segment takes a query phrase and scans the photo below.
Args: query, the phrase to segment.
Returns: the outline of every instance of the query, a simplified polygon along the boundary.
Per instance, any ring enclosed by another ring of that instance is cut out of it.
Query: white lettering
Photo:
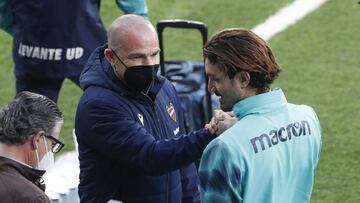
[[[76,47],[76,53],[75,58],[78,59],[82,57],[84,52],[84,49],[81,47]]]
[[[66,59],[68,60],[72,60],[75,56],[75,49],[73,48],[68,48],[66,52]]]
[[[33,49],[33,47],[25,45],[24,45],[26,52],[26,56],[29,57],[30,57]]]
[[[24,56],[23,46],[21,42],[19,45],[18,54]]]
[[[53,60],[54,56],[55,49],[48,49],[49,55],[49,60]]]
[[[48,53],[48,49],[43,47],[41,47],[40,54],[40,58],[39,59],[47,60]]]
[[[78,59],[82,57],[84,52],[84,49],[81,47],[78,47],[74,48],[68,48],[66,52],[66,59],[69,60]]]
[[[59,48],[52,48],[44,47],[32,46],[26,45],[22,43],[19,43],[18,52],[19,55],[24,56],[30,58],[32,58],[44,60],[52,60],[59,61],[63,59],[63,57],[66,57],[66,60],[70,60],[79,59],[84,55],[84,49],[83,47],[79,47],[67,48],[66,51],[66,56],[63,56],[63,49]]]
[[[39,47],[35,47],[32,54],[32,58],[39,58],[40,56],[39,51]]]
[[[61,60],[62,50],[63,49],[55,49],[55,60],[58,60],[56,61]]]

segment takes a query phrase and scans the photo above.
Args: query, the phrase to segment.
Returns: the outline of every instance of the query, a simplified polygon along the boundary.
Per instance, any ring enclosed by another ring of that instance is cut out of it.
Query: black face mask
[[[159,63],[154,65],[146,65],[126,67],[126,69],[124,75],[124,80],[129,87],[136,91],[141,92],[147,94],[153,81],[154,81],[159,67]]]
[[[124,73],[124,77],[123,81],[125,82],[128,87],[135,91],[140,92],[147,94],[153,81],[154,81],[159,67],[159,64],[149,65],[143,65],[133,66],[127,67],[112,49],[113,53],[126,69]]]

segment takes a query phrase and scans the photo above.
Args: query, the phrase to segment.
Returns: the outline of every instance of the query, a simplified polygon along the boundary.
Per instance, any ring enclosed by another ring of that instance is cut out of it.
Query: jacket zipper
[[[165,133],[164,132],[162,126],[161,128],[161,124],[157,111],[156,106],[156,102],[151,99],[148,95],[144,94],[143,95],[151,102],[152,108],[153,112],[154,110],[155,120],[156,126],[160,133],[160,137],[161,139],[165,139],[167,138]],[[165,202],[168,203],[169,201],[169,173],[166,174],[165,191]]]
[[[166,134],[163,133],[163,128],[161,127],[161,123],[158,115],[156,109],[157,111],[156,107],[156,103],[154,101],[153,109],[155,113],[155,115],[158,125],[160,129],[160,137],[163,139],[167,139]],[[166,201],[164,202],[168,203],[169,201],[169,174],[168,172],[166,176],[165,189],[165,197]]]
[[[164,139],[166,138],[164,134],[163,136],[163,131],[161,127],[161,123],[158,115],[156,109],[156,103],[147,95],[142,93],[142,94],[150,103],[155,116],[155,126],[157,130],[160,134],[160,139]],[[156,136],[155,137],[156,139]]]

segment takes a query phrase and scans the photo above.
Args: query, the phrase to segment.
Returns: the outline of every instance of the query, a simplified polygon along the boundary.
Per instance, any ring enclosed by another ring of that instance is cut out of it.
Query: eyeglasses
[[[52,141],[51,144],[52,142],[52,151],[53,153],[57,153],[63,148],[65,144],[62,143],[62,142],[55,138],[51,136],[46,135],[44,136]]]

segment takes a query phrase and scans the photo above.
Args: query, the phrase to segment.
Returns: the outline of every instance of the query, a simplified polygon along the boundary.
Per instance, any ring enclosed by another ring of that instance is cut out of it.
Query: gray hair
[[[25,143],[34,135],[40,131],[44,131],[46,136],[51,136],[52,133],[57,122],[63,122],[63,116],[56,104],[48,98],[42,95],[25,91],[17,94],[15,98],[6,106],[0,109],[0,142],[7,144],[20,145]]]

